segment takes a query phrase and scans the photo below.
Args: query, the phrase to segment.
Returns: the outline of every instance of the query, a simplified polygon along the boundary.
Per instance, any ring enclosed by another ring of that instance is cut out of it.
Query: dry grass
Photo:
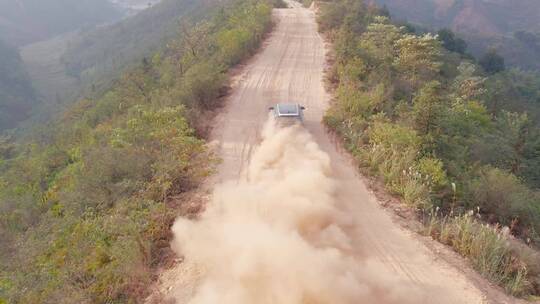
[[[514,244],[508,233],[508,229],[480,223],[473,212],[457,216],[450,216],[438,217],[438,210],[430,213],[426,218],[424,233],[445,244],[450,246],[461,255],[470,259],[474,268],[491,281],[503,287],[510,295],[526,297],[534,294],[538,277],[536,261],[537,257],[531,258],[532,249]]]

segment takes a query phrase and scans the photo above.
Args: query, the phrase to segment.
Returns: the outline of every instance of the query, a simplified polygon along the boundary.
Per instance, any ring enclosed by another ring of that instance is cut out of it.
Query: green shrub
[[[432,170],[433,176],[428,176],[428,172],[422,173],[419,169],[417,164],[418,160],[418,154],[421,142],[415,131],[398,125],[382,121],[375,121],[369,130],[369,137],[370,145],[368,151],[364,155],[364,162],[368,164],[373,171],[382,176],[386,184],[391,191],[403,197],[405,202],[410,205],[416,207],[427,208],[431,206],[431,202],[430,195],[433,178],[440,179],[443,173],[436,171],[436,169],[443,170],[433,165],[429,167],[428,161],[425,160],[420,163],[423,170]]]
[[[221,93],[220,91],[225,84],[226,78],[224,74],[216,68],[215,64],[208,62],[210,63],[203,63],[194,65],[188,70],[183,78],[183,89],[184,95],[181,100],[192,107],[199,107],[205,110],[214,109],[217,105],[217,98]]]
[[[515,176],[500,169],[490,167],[486,167],[481,170],[478,178],[471,183],[471,201],[478,204],[482,212],[495,217],[492,220],[505,225],[514,225],[515,228],[522,227],[533,227],[536,231],[540,231],[540,208],[538,207],[540,200],[540,195],[530,190]],[[530,235],[530,232],[525,235]]]
[[[406,127],[381,120],[375,119],[373,124],[369,130],[369,135],[370,143],[376,145],[381,145],[388,149],[392,149],[396,151],[403,151],[408,150],[419,151],[421,144],[421,139],[414,130]]]
[[[423,157],[417,163],[416,167],[419,173],[427,180],[435,192],[449,185],[448,178],[445,171],[443,162],[439,159],[428,157]]]

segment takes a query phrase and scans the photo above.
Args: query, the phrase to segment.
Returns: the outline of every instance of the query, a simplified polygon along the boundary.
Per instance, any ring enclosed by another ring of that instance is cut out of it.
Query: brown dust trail
[[[299,125],[279,129],[271,118],[262,131],[263,141],[253,154],[245,179],[238,182],[226,182],[216,186],[212,201],[199,220],[178,219],[173,228],[175,236],[173,247],[177,253],[204,269],[203,279],[189,304],[249,304],[254,303],[297,304],[350,303],[394,303],[417,303],[420,298],[418,291],[403,282],[397,282],[389,277],[380,277],[377,271],[371,271],[369,264],[355,258],[350,238],[342,227],[351,221],[348,216],[337,209],[335,200],[336,182],[331,176],[330,158],[314,141],[309,133]]]

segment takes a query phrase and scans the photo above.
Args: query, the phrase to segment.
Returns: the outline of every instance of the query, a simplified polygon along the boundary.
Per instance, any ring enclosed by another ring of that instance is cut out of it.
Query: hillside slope
[[[513,1],[509,0],[376,0],[377,4],[386,5],[395,17],[406,20],[412,23],[428,27],[443,28],[450,28],[458,33],[466,39],[475,55],[480,55],[488,48],[493,47],[497,48],[510,64],[526,68],[534,67],[540,68],[537,58],[540,58],[540,21],[540,1],[531,0]]]
[[[411,21],[441,27],[450,27],[454,30],[475,32],[483,34],[506,34],[521,30],[536,31],[540,31],[540,2],[533,0],[523,0],[519,1],[503,0],[492,0],[488,1],[478,0],[401,0],[377,0],[377,2],[387,6],[394,15],[406,18]]]
[[[208,174],[214,160],[206,151],[204,141],[194,129],[198,123],[207,123],[207,110],[220,106],[222,90],[227,84],[227,69],[254,52],[271,25],[271,7],[266,1],[239,0],[229,7],[230,1],[222,1],[214,8],[221,8],[219,15],[209,14],[204,24],[189,26],[187,31],[199,33],[196,46],[180,36],[158,53],[121,76],[108,91],[93,99],[82,99],[67,108],[64,115],[19,141],[0,140],[0,256],[0,303],[141,303],[148,293],[156,268],[166,265],[172,258],[169,246],[170,226],[177,215],[192,212],[186,195]]]
[[[216,1],[180,0],[166,0],[156,5],[118,23],[108,26],[95,28],[81,33],[69,41],[67,49],[62,59],[69,75],[86,80],[100,78],[104,75],[123,67],[131,62],[136,58],[140,59],[152,53],[168,39],[175,36],[178,32],[178,24],[184,16],[194,19],[201,15],[210,6]]]
[[[157,50],[165,45],[167,41],[178,34],[178,25],[181,21],[187,24],[198,20],[211,11],[212,5],[217,1],[171,0],[166,0],[121,21],[110,25],[90,28],[86,30],[67,34],[26,46],[22,50],[22,55],[33,82],[39,94],[44,100],[45,105],[39,113],[39,122],[48,119],[52,114],[60,112],[80,96],[95,96],[109,88],[113,80],[128,68],[138,65],[145,56],[149,57]]]
[[[327,125],[338,133],[357,162],[362,172],[379,177],[390,193],[401,197],[403,202],[420,211],[417,217],[426,224],[424,233],[452,247],[460,254],[468,258],[475,269],[491,281],[504,287],[507,293],[519,296],[540,295],[540,257],[531,244],[540,244],[540,160],[540,115],[540,75],[515,70],[487,72],[467,56],[449,51],[438,36],[428,33],[415,33],[383,16],[373,16],[369,7],[358,1],[341,0],[323,7],[320,19],[321,26],[333,40],[336,57],[329,77],[336,89],[336,98],[325,118]],[[525,243],[519,246],[513,242],[518,237]],[[493,303],[517,303],[513,301],[493,301]],[[455,301],[451,303],[472,303],[465,301]]]

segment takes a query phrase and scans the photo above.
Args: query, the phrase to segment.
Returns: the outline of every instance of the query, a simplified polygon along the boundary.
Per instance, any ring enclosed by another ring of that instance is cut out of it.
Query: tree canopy
[[[505,60],[503,57],[499,55],[495,49],[491,49],[485,54],[480,58],[479,63],[485,71],[489,74],[493,74],[504,71],[505,69]]]

